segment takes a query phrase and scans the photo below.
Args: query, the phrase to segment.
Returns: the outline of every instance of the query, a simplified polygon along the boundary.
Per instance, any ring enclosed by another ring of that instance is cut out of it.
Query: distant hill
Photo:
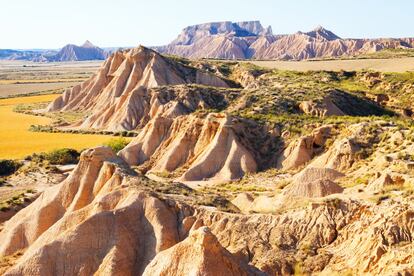
[[[241,59],[287,60],[299,60],[319,58],[329,58],[347,56],[355,56],[377,52],[386,49],[414,49],[414,38],[408,38],[394,39],[390,38],[368,39],[343,39],[332,32],[320,26],[310,32],[298,32],[294,34],[278,35],[273,35],[271,27],[264,28],[259,21],[252,21],[235,23],[226,21],[196,25],[185,28],[177,38],[168,45],[154,48],[162,53],[176,55],[191,58]]]
[[[48,60],[48,56],[56,54],[57,53],[53,51],[35,50],[20,50],[4,49],[0,49],[0,60],[28,60],[38,62],[44,62]]]
[[[90,41],[86,41],[83,45],[79,46],[71,44],[69,44],[64,47],[54,56],[48,59],[50,61],[75,61],[98,60],[104,60],[109,55],[104,50],[94,45]]]
[[[52,62],[75,61],[100,60],[106,59],[110,52],[93,45],[88,39],[83,45],[79,46],[73,44],[69,44],[63,47],[60,51],[52,50],[20,50],[4,49],[0,49],[0,59],[7,60],[22,60],[38,62]]]

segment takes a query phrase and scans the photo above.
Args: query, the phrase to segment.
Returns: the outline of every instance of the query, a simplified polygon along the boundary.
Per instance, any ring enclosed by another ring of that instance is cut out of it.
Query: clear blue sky
[[[414,37],[414,24],[413,20],[414,0],[348,0],[344,1],[324,0],[193,0],[42,0],[2,0],[0,6],[0,48],[59,48],[68,43],[81,44],[87,39],[100,46],[134,46],[140,44],[149,46],[166,44],[176,37],[185,26],[200,23],[226,20],[231,21],[260,20],[264,26],[271,25],[275,33],[292,33],[299,30],[306,31],[321,25],[342,37]]]

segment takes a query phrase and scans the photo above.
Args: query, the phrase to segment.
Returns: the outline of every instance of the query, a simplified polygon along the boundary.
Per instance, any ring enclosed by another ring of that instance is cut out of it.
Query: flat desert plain
[[[74,62],[52,63],[40,63],[17,61],[0,61],[0,98],[14,95],[40,93],[51,93],[60,92],[64,89],[75,85],[85,80],[97,70],[101,64],[101,61],[87,62]]]
[[[258,66],[282,70],[305,71],[318,71],[322,70],[327,71],[342,71],[373,70],[383,72],[399,72],[414,71],[414,57],[408,57],[404,58],[382,59],[357,59],[329,60],[307,61],[249,61]]]

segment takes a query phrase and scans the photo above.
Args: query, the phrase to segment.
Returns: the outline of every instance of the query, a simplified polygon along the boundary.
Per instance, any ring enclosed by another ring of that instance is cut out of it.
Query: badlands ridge
[[[213,59],[223,59],[282,60],[298,60],[344,58],[351,58],[378,53],[384,50],[411,51],[414,47],[414,38],[378,38],[374,39],[362,38],[355,39],[351,38],[342,38],[330,31],[320,26],[308,32],[297,32],[293,34],[274,34],[271,27],[264,28],[259,21],[232,22],[226,21],[201,24],[185,27],[176,39],[167,45],[152,48],[161,53],[196,59],[206,58]],[[108,48],[102,49],[87,41],[81,46],[69,44],[58,51],[50,49],[40,50],[24,50],[0,49],[0,59],[11,60],[23,60],[39,62],[51,62],[93,60],[103,60],[115,50],[120,48]]]
[[[401,98],[372,97],[369,93],[363,95],[327,85],[345,80],[385,82],[386,78],[369,72],[351,73],[318,73],[316,80],[306,79],[306,85],[297,87],[298,79],[291,83],[292,78],[311,78],[307,74],[286,76],[287,72],[275,72],[236,63],[193,61],[165,56],[143,47],[112,54],[97,73],[85,82],[68,90],[42,111],[52,113],[79,112],[85,116],[78,122],[57,126],[61,129],[92,129],[98,131],[137,131],[137,136],[117,154],[105,146],[83,151],[76,167],[65,180],[47,189],[32,203],[5,222],[0,233],[0,273],[8,275],[289,275],[297,273],[334,275],[338,274],[407,275],[414,274],[412,248],[414,228],[412,139],[413,129],[402,125],[402,117],[408,115]],[[251,31],[269,33],[256,26],[244,26]]]
[[[191,58],[237,59],[280,60],[301,60],[319,58],[349,57],[378,52],[384,49],[412,49],[414,45],[414,38],[406,38],[396,39],[390,38],[368,39],[343,39],[320,26],[309,32],[298,32],[294,34],[287,34],[273,35],[271,26],[264,28],[259,21],[235,22],[218,22],[202,24],[186,27],[176,39],[166,46],[154,48],[162,53],[171,54]]]

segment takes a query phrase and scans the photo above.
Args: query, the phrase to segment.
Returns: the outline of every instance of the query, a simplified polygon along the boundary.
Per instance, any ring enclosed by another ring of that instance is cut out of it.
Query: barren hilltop
[[[7,275],[283,275],[303,274],[409,275],[413,273],[414,198],[413,115],[414,79],[412,73],[346,72],[300,72],[265,69],[245,62],[194,60],[165,55],[141,46],[134,49],[119,51],[109,56],[99,70],[87,80],[67,90],[47,106],[25,108],[26,113],[60,118],[48,131],[57,132],[92,132],[136,135],[116,153],[111,147],[102,146],[84,150],[74,168],[55,166],[48,157],[33,156],[4,179],[9,188],[31,180],[40,192],[19,205],[20,199],[10,199],[0,214],[0,273]],[[261,39],[276,39],[260,53],[276,48],[278,40],[304,40],[319,49],[327,49],[319,45],[341,45],[341,53],[357,51],[375,42],[342,40],[329,31],[319,28],[313,32],[276,38],[258,22],[236,23],[227,22],[189,27],[166,51],[186,51],[201,42],[211,48],[228,43],[222,52],[226,58],[233,58],[233,45],[258,45]],[[304,57],[308,54],[289,46],[292,56]],[[390,43],[409,43],[404,40],[394,40]],[[389,43],[383,40],[374,43]]]
[[[94,45],[88,40],[80,46],[72,44],[68,44],[58,51],[56,50],[6,50],[0,49],[0,60],[20,60],[38,62],[69,62],[78,61],[101,60],[105,60],[108,56],[108,52]]]
[[[300,60],[320,58],[349,57],[378,52],[384,49],[414,49],[414,38],[406,38],[394,39],[390,38],[368,39],[343,39],[320,26],[309,32],[298,32],[294,34],[274,35],[271,27],[264,28],[259,21],[235,22],[219,22],[196,25],[185,28],[177,38],[168,45],[154,48],[162,53],[176,55],[189,58],[237,59],[282,60]]]

